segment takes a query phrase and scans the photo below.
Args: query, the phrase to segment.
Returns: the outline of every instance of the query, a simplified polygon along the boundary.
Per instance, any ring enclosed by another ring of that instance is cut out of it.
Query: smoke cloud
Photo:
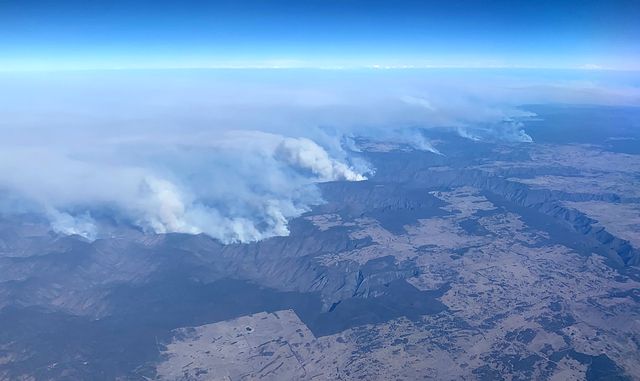
[[[278,146],[276,153],[277,157],[285,162],[297,167],[307,170],[317,177],[319,181],[331,181],[335,180],[358,181],[366,180],[365,176],[356,172],[345,164],[330,158],[328,154],[324,149],[314,142],[305,138],[285,138]]]
[[[420,131],[431,128],[447,128],[467,139],[532,142],[522,121],[536,116],[520,108],[520,104],[559,102],[603,104],[639,104],[639,89],[617,86],[615,78],[606,82],[578,77],[570,81],[539,80],[529,74],[404,71],[240,70],[197,71],[5,73],[0,76],[0,102],[3,106],[0,124],[0,191],[5,195],[0,213],[35,213],[48,219],[54,233],[80,236],[92,240],[112,233],[104,224],[123,223],[151,233],[206,234],[226,243],[254,241],[289,234],[287,222],[323,202],[315,183],[330,181],[364,181],[374,170],[359,154],[354,137],[408,144],[416,149],[446,155]]]

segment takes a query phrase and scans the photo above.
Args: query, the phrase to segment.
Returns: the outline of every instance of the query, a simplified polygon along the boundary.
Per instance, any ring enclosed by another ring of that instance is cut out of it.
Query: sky
[[[0,70],[47,70],[159,68],[203,68],[226,67],[240,68],[283,67],[347,68],[374,67],[507,67],[636,70],[640,68],[640,3],[632,0],[596,1],[494,1],[332,0],[126,1],[96,1],[0,0]]]

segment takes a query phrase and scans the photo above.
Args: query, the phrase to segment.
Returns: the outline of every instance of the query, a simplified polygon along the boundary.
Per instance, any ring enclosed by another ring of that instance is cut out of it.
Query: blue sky
[[[403,67],[408,66],[589,68],[640,69],[640,3],[636,1],[467,1],[291,0],[181,1],[108,1],[98,2],[76,1],[0,1],[0,70],[215,67]]]

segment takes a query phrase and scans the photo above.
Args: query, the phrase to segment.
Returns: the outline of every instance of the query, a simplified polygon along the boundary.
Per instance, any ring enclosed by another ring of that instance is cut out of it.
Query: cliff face
[[[620,265],[635,266],[640,264],[640,249],[632,247],[629,241],[617,237],[601,226],[596,226],[598,221],[577,210],[563,206],[564,201],[582,202],[591,201],[599,201],[608,203],[637,202],[637,197],[609,192],[590,193],[577,191],[573,192],[555,189],[540,189],[512,179],[518,175],[529,177],[540,176],[562,176],[579,178],[579,170],[573,167],[545,166],[530,168],[517,167],[504,169],[500,168],[466,168],[464,160],[453,160],[452,166],[440,167],[442,159],[421,155],[407,164],[402,156],[397,158],[389,157],[383,159],[378,155],[375,161],[379,166],[376,176],[372,181],[383,183],[402,183],[406,186],[428,190],[433,189],[449,189],[465,186],[470,186],[495,196],[500,200],[519,206],[548,217],[573,232],[581,234],[585,243],[589,245],[591,251],[606,255]]]

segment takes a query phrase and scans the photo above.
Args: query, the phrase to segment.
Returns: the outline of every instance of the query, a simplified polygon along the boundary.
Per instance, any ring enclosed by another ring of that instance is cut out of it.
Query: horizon
[[[539,2],[534,3],[501,1],[487,2],[474,1],[443,3],[436,1],[403,0],[392,4],[382,1],[349,0],[340,2],[313,0],[301,1],[279,0],[266,3],[256,0],[203,2],[193,0],[179,3],[169,1],[128,3],[123,1],[89,4],[77,1],[52,2],[44,1],[0,2],[0,70],[65,70],[159,68],[312,68],[415,67],[516,68],[640,70],[640,27],[636,21],[640,18],[640,9],[634,1],[599,2],[595,1]]]

